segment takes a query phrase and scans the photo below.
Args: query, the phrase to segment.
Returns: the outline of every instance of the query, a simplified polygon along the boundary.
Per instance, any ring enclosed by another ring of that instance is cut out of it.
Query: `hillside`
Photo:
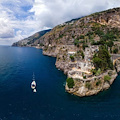
[[[88,96],[96,94],[100,92],[101,91],[108,89],[115,79],[117,75],[114,64],[113,60],[111,58],[111,54],[116,54],[120,53],[120,8],[113,8],[115,9],[111,9],[104,11],[92,14],[91,15],[66,22],[55,27],[50,31],[45,34],[39,38],[36,39],[33,43],[29,44],[30,46],[34,45],[38,48],[42,48],[43,50],[43,54],[46,55],[56,57],[56,62],[55,64],[57,68],[63,71],[68,77],[65,88],[67,92],[79,96]],[[120,66],[120,61],[118,61],[118,66]]]
[[[45,34],[39,35],[42,33],[40,32],[39,32],[23,40],[13,44],[13,46],[15,45],[22,46],[26,45],[26,42],[29,45],[36,45],[37,47],[38,43],[40,46],[44,46],[44,50],[47,51],[48,49],[49,53],[51,48],[51,54],[53,53],[52,49],[55,50],[56,50],[57,46],[64,45],[69,45],[82,46],[83,43],[84,47],[86,44],[97,44],[96,42],[100,41],[101,39],[104,40],[104,38],[107,42],[109,38],[109,40],[119,41],[120,35],[119,36],[120,28],[120,8],[115,8],[113,9],[109,9],[109,10],[96,13],[92,14],[88,16],[69,21],[59,25],[53,28],[50,32],[46,31],[45,32],[47,34],[43,35]],[[45,31],[41,31],[43,32]],[[116,45],[116,42],[115,43]]]
[[[117,45],[116,43],[120,40],[120,34],[119,36],[120,28],[120,8],[116,8],[112,9],[98,13],[93,14],[74,21],[68,23],[64,23],[55,27],[49,32],[43,36],[38,40],[34,42],[35,45],[40,44],[44,46],[44,50],[46,53],[46,55],[48,51],[52,56],[53,51],[55,51],[57,52],[53,54],[57,56],[58,46],[65,45],[75,45],[77,49],[81,47],[83,44],[83,46],[87,46],[89,44],[98,44],[103,41],[108,43],[112,41],[113,42]]]
[[[46,33],[50,31],[51,29],[47,30],[45,30],[38,32],[33,35],[29,37],[19,41],[15,43],[14,42],[12,46],[22,46],[20,47],[25,46],[33,46],[34,44],[33,43],[37,40],[41,38],[39,37],[41,37]]]

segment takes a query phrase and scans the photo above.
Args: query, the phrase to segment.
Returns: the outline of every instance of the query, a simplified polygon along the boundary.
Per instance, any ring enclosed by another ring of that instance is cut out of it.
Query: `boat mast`
[[[35,81],[35,76],[33,71],[33,81]]]

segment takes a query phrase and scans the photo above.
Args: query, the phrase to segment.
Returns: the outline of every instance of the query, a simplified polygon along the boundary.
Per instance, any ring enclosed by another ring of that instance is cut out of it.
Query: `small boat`
[[[33,80],[31,84],[31,88],[33,89],[33,92],[37,92],[36,89],[36,85],[34,73],[33,74]]]
[[[35,88],[33,91],[33,92],[37,92]]]
[[[32,89],[35,89],[36,87],[36,82],[34,81],[32,81],[31,86]]]

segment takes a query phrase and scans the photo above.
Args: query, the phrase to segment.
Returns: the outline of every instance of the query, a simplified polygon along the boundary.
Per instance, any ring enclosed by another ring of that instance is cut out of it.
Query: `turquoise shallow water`
[[[42,55],[42,50],[37,49],[33,48],[8,47],[1,46],[0,49],[0,120],[102,120],[120,120],[120,76],[118,76],[114,83],[109,90],[102,92],[95,96],[80,98],[69,94],[65,92],[64,88],[64,84],[67,77],[60,71],[56,69],[55,64],[55,58],[50,57]],[[33,93],[30,87],[30,84],[32,80],[32,74],[34,71],[36,79],[37,85],[37,93]]]

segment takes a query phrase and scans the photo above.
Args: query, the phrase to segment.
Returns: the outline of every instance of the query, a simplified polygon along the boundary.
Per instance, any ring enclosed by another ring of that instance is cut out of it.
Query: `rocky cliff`
[[[75,45],[75,47],[81,46],[85,41],[86,44],[90,44],[100,40],[102,38],[103,34],[107,34],[105,37],[108,35],[111,35],[107,39],[115,38],[114,40],[115,42],[115,39],[118,41],[120,40],[120,34],[119,36],[120,28],[120,8],[113,8],[115,9],[111,9],[104,11],[92,14],[88,16],[72,20],[59,25],[55,27],[50,31],[51,30],[43,31],[39,32],[23,40],[13,44],[13,46],[23,46],[27,44],[30,45],[36,45],[36,47],[39,43],[42,46],[44,46],[44,54],[45,54],[56,56],[59,52],[58,48],[59,49],[61,45]]]
[[[43,54],[46,55],[56,57],[56,64],[55,64],[57,68],[62,70],[62,71],[73,79],[74,86],[72,88],[68,88],[67,82],[65,87],[68,92],[74,94],[78,96],[87,96],[96,94],[101,91],[107,89],[108,89],[115,79],[117,75],[117,73],[113,66],[112,71],[110,68],[106,67],[105,71],[100,68],[96,69],[93,64],[93,58],[96,53],[97,56],[99,49],[100,46],[104,46],[105,50],[108,55],[108,57],[110,56],[108,53],[115,54],[120,52],[120,8],[113,8],[115,9],[111,9],[97,13],[92,14],[88,16],[66,22],[55,27],[53,29],[42,36],[38,37],[34,40],[34,35],[32,39],[32,40],[29,44],[31,46],[33,45],[43,49]],[[22,41],[17,42],[19,43],[14,43],[13,46],[24,46]],[[28,47],[28,38],[27,40],[27,45]],[[26,42],[26,39],[22,40]],[[91,72],[93,69],[93,73]],[[107,72],[110,71],[111,70],[111,72]],[[105,62],[107,61],[102,61]]]
[[[39,37],[41,37],[46,33],[50,31],[52,29],[46,30],[45,30],[38,32],[33,35],[29,37],[19,41],[15,43],[14,42],[12,46],[22,46],[20,47],[25,46],[34,46],[34,42],[39,39],[41,38]]]
[[[60,46],[63,45],[75,45],[76,48],[80,48],[80,47],[84,42],[84,45],[92,44],[97,41],[98,41],[104,37],[107,37],[108,40],[114,38],[114,42],[115,40],[119,41],[120,39],[120,34],[119,36],[120,28],[120,8],[116,8],[112,9],[98,13],[93,14],[79,19],[75,21],[71,21],[57,26],[43,36],[39,39],[34,42],[35,45],[42,43],[42,44],[44,47],[44,54],[46,54],[56,56],[59,52]],[[103,36],[104,35],[105,35],[107,36]]]
[[[61,24],[55,27],[49,32],[47,33],[39,39],[34,42],[35,45],[40,44],[43,46],[43,54],[46,55],[57,57],[56,65],[57,67],[58,68],[62,70],[66,73],[66,75],[70,68],[68,64],[67,53],[70,51],[74,51],[78,52],[80,51],[84,51],[85,47],[89,46],[90,45],[95,45],[104,44],[106,43],[108,47],[108,50],[112,53],[116,53],[116,50],[119,54],[120,52],[120,8],[113,8],[115,9],[110,9],[106,11],[98,12],[100,13],[95,13],[85,17],[82,17],[82,18]],[[81,54],[76,54],[79,55]]]

